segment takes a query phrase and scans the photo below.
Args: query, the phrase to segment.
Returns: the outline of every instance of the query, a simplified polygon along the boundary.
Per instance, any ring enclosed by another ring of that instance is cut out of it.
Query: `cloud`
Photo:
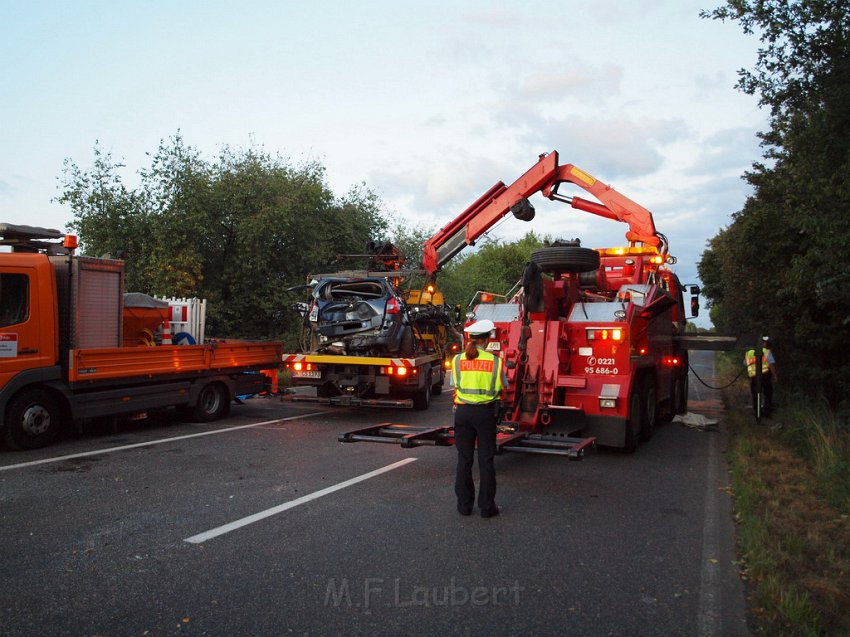
[[[518,94],[524,98],[541,100],[566,98],[585,99],[589,96],[606,95],[618,93],[624,73],[621,65],[607,64],[599,68],[595,68],[587,64],[579,63],[573,68],[565,70],[541,71],[528,74],[518,80]]]
[[[760,140],[749,127],[735,127],[721,130],[700,140],[701,152],[695,156],[694,161],[687,173],[696,176],[724,174],[740,175],[751,168],[753,162],[757,160],[763,152],[760,146]]]
[[[507,30],[514,30],[521,25],[530,26],[534,24],[525,13],[502,8],[488,7],[466,11],[462,14],[462,18],[468,27],[486,27]]]
[[[388,198],[399,200],[403,208],[409,206],[407,213],[416,217],[426,215],[436,222],[441,219],[449,220],[458,214],[498,180],[498,176],[505,173],[505,165],[498,159],[471,153],[463,147],[442,146],[432,156],[412,155],[390,169],[372,171],[369,176],[370,183],[380,184],[380,189]]]
[[[539,145],[547,141],[559,149],[563,163],[575,163],[607,182],[616,179],[631,179],[650,174],[661,168],[664,162],[663,148],[691,135],[691,130],[681,118],[660,118],[620,116],[590,118],[577,115],[567,118],[557,118],[541,119],[538,126],[530,127],[526,137],[528,142]]]

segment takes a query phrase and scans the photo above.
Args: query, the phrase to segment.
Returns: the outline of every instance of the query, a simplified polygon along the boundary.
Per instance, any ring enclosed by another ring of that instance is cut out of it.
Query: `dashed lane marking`
[[[189,543],[198,544],[230,532],[314,500],[395,469],[417,460],[417,458],[408,458],[370,472],[320,490],[274,507],[237,520],[185,539],[184,541]]]
[[[24,468],[84,457],[92,456],[177,441],[229,432],[244,429],[261,427],[279,423],[331,413],[326,411],[305,414],[267,421],[190,434],[114,447],[66,455],[4,466],[0,467],[0,471]]]

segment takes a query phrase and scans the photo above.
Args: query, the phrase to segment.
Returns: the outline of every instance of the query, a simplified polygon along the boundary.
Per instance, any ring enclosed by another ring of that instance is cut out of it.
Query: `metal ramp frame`
[[[433,427],[398,424],[388,422],[356,430],[339,434],[338,442],[370,442],[398,444],[403,448],[411,448],[421,446],[454,446],[454,427],[450,426]],[[497,455],[509,452],[564,456],[572,460],[581,460],[588,450],[594,448],[596,443],[596,438],[560,437],[556,438],[528,432],[515,432],[511,433],[498,433],[497,438]]]

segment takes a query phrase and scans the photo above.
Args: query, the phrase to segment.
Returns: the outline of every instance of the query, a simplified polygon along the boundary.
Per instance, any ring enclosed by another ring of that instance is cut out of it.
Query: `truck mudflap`
[[[383,423],[369,427],[339,434],[338,438],[339,442],[371,442],[399,444],[404,448],[409,448],[428,445],[433,446],[454,446],[454,428],[450,426],[430,427],[388,423]],[[497,436],[497,455],[510,452],[564,456],[571,460],[579,460],[585,457],[586,452],[595,446],[595,438],[580,438],[560,437],[555,439],[528,432],[517,432],[501,431]]]
[[[327,405],[347,407],[390,407],[413,408],[414,404],[412,399],[371,398],[363,398],[355,396],[342,395],[327,397],[321,397],[297,395],[293,395],[287,399],[296,402],[307,402]]]

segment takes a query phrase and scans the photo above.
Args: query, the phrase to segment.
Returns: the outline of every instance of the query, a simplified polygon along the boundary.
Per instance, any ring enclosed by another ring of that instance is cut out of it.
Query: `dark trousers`
[[[762,374],[761,384],[765,400],[764,407],[762,415],[766,416],[770,414],[773,408],[773,397],[772,374],[770,371]],[[751,391],[753,408],[755,413],[757,413],[757,405],[758,397],[756,389],[756,379],[754,377],[750,379],[750,387]]]
[[[475,488],[472,473],[476,438],[478,443],[479,485],[478,505],[483,510],[489,510],[495,507],[496,481],[494,457],[496,450],[496,427],[497,423],[496,404],[490,403],[483,405],[458,405],[455,414],[455,444],[458,454],[455,487],[458,505],[464,508],[471,508],[475,500]]]

